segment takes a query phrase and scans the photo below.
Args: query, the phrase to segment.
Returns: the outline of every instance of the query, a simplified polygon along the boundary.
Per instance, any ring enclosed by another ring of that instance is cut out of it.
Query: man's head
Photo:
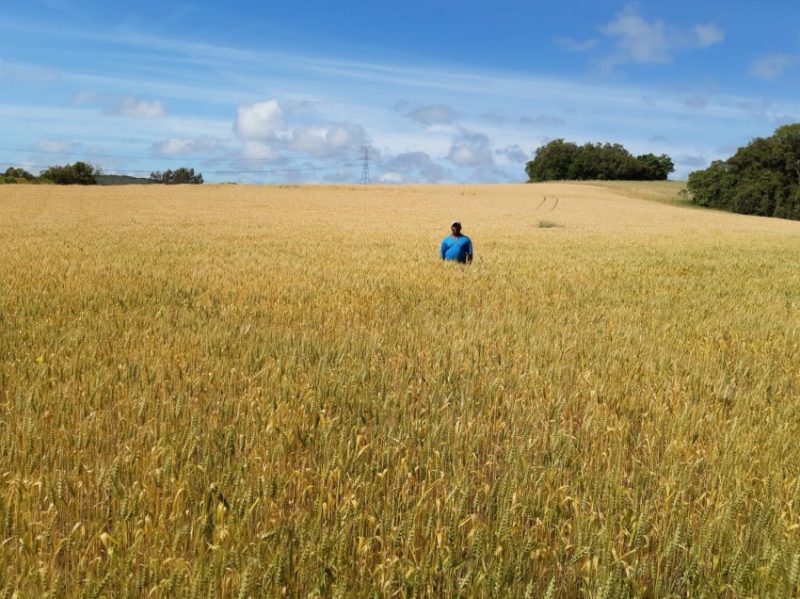
[[[461,225],[460,221],[455,220],[451,222],[451,231],[454,236],[460,236],[462,226]]]

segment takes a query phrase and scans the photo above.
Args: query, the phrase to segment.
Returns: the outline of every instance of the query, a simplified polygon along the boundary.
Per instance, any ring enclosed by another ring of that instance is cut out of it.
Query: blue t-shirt
[[[444,238],[440,248],[440,257],[445,260],[451,260],[464,263],[467,261],[467,256],[473,254],[472,244],[470,239],[464,235],[457,237],[451,235]]]

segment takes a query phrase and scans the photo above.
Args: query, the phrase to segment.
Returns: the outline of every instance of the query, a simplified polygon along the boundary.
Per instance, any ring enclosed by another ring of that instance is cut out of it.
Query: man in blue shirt
[[[473,259],[473,250],[471,240],[466,236],[461,234],[461,224],[458,220],[451,223],[451,230],[452,234],[443,239],[440,249],[440,256],[442,260],[446,260],[455,261],[464,264],[471,263]]]

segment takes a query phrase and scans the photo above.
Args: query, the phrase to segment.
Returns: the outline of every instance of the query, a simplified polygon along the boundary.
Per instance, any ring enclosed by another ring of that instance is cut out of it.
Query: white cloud
[[[750,75],[759,78],[768,80],[777,78],[784,74],[784,72],[800,64],[800,55],[792,54],[775,54],[762,57],[752,62],[749,71]]]
[[[495,152],[498,156],[502,156],[509,162],[513,164],[521,164],[525,163],[532,158],[532,155],[525,153],[519,145],[515,144]]]
[[[239,106],[235,128],[236,135],[245,140],[267,140],[275,137],[277,133],[284,129],[284,121],[281,108],[277,100],[273,99],[267,101]]]
[[[353,151],[357,148],[368,143],[368,137],[362,125],[347,123],[329,126],[310,126],[298,128],[294,130],[288,144],[288,148],[295,151],[309,154],[316,157],[324,157],[342,153],[348,151]]]
[[[475,167],[480,166],[490,166],[494,165],[494,160],[490,140],[485,134],[465,129],[461,129],[458,135],[453,141],[447,158],[456,165],[461,166]]]
[[[395,172],[385,172],[379,177],[380,182],[392,184],[402,183],[405,182],[403,175],[399,173]]]
[[[445,105],[424,105],[409,111],[405,112],[405,116],[412,120],[425,126],[450,124],[456,116],[455,110],[449,106]]]
[[[210,138],[194,139],[188,139],[170,138],[152,146],[154,150],[157,154],[165,156],[173,156],[186,155],[195,153],[212,151],[219,147],[219,141]]]
[[[150,101],[138,100],[132,97],[124,97],[111,111],[112,114],[131,118],[136,118],[151,119],[164,117],[166,113],[165,109],[160,101]]]
[[[76,144],[67,141],[47,139],[40,139],[35,145],[35,149],[43,152],[52,153],[70,153],[76,150]]]
[[[255,140],[249,140],[244,142],[242,154],[245,159],[255,160],[274,161],[282,158],[281,153],[271,144]]]
[[[616,53],[605,57],[600,63],[609,68],[622,63],[647,64],[663,64],[671,62],[675,51],[683,49],[706,48],[724,41],[724,32],[714,24],[697,24],[687,31],[669,25],[661,20],[648,21],[639,14],[637,5],[631,4],[622,10],[612,22],[602,27],[601,32],[607,37],[615,41]]]
[[[382,173],[379,180],[389,183],[402,183],[412,181],[419,181],[433,183],[441,182],[450,178],[452,174],[445,168],[436,162],[425,152],[416,151],[403,153],[388,158],[381,163]]]
[[[700,47],[705,48],[722,42],[725,37],[723,31],[713,24],[701,24],[695,26],[693,30],[696,37],[697,42]]]
[[[637,63],[665,63],[670,61],[669,50],[666,34],[666,26],[662,21],[648,22],[638,14],[635,6],[629,6],[618,14],[616,19],[601,29],[603,34],[617,39],[617,45],[626,57]]]
[[[91,104],[97,102],[99,98],[97,93],[93,91],[89,90],[85,90],[79,92],[75,95],[73,100],[75,104],[80,105]]]

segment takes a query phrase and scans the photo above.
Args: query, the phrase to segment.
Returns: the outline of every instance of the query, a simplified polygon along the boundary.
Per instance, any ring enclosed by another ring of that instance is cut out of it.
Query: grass
[[[480,597],[797,597],[800,572],[800,309],[800,223],[702,211],[637,199],[633,191],[575,184],[459,187],[252,187],[230,186],[79,188],[8,186],[0,190],[0,481],[0,596],[257,597],[475,596]],[[470,268],[438,262],[437,246],[455,217],[475,244],[476,261]],[[540,231],[540,220],[557,219],[561,227]]]

